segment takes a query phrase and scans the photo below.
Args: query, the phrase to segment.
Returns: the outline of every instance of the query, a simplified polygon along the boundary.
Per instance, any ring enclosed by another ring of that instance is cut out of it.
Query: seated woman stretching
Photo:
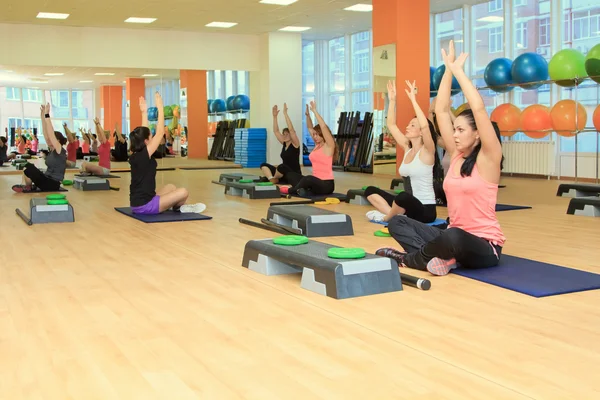
[[[283,184],[288,183],[283,176],[283,173],[279,171],[279,166],[288,166],[287,170],[302,175],[299,159],[300,155],[300,144],[299,140],[288,113],[288,108],[285,102],[283,112],[288,127],[280,131],[278,124],[278,115],[279,111],[276,104],[273,108],[273,130],[277,140],[283,145],[280,156],[282,160],[282,164],[277,167],[267,163],[263,163],[260,167],[266,178],[260,180]]]
[[[453,40],[447,53],[441,50],[446,70],[439,88],[436,112],[439,125],[447,150],[451,155],[451,165],[443,184],[447,197],[450,224],[446,230],[435,228],[407,218],[395,217],[388,223],[389,232],[402,246],[407,253],[390,248],[378,249],[376,254],[395,259],[400,266],[429,271],[435,275],[446,275],[458,265],[465,268],[486,268],[498,265],[505,239],[495,212],[499,181],[503,160],[499,129],[489,118],[482,98],[463,70],[468,55],[463,53],[456,60]],[[453,124],[449,112],[452,75],[456,77],[471,108],[459,114]]]
[[[396,91],[395,82],[388,82],[389,106],[387,120],[387,126],[398,144],[404,148],[405,155],[399,171],[402,176],[410,179],[411,191],[404,191],[395,196],[383,190],[370,185],[365,191],[365,195],[369,201],[377,209],[368,212],[367,216],[370,220],[378,222],[383,221],[387,222],[396,215],[403,215],[424,223],[430,223],[436,220],[437,216],[436,207],[436,194],[434,188],[434,174],[442,176],[443,172],[436,149],[437,134],[433,125],[426,117],[416,101],[416,84],[407,82],[409,88],[406,92],[411,100],[416,115],[407,126],[405,134],[401,132],[396,124]]]
[[[308,105],[305,114],[307,118],[307,123],[308,129],[316,145],[309,156],[313,170],[313,175],[304,176],[291,170],[287,165],[281,165],[278,170],[292,187],[280,187],[280,191],[285,194],[290,194],[297,195],[299,190],[307,191],[309,195],[327,195],[333,193],[335,188],[333,169],[333,159],[337,157],[338,149],[334,138],[330,130],[321,116],[317,111],[315,102],[311,101],[310,106],[318,122],[316,126],[312,126]]]
[[[67,168],[75,168],[77,161],[77,151],[79,147],[79,141],[76,135],[71,132],[68,127],[66,123],[63,123],[63,128],[68,142],[67,147]]]
[[[88,162],[83,162],[80,168],[80,172],[83,174],[89,174],[101,176],[105,176],[110,175],[111,162],[110,155],[111,145],[105,132],[98,118],[95,118],[94,121],[98,139],[100,143],[97,150],[100,163],[96,164]]]
[[[27,153],[26,146],[27,141],[26,137],[22,134],[22,130],[20,127],[16,129],[16,140],[17,150],[16,152],[12,151],[10,155],[8,155],[8,160],[16,159],[17,154],[18,155],[23,155]]]
[[[123,162],[127,161],[129,156],[128,153],[127,142],[127,138],[119,132],[118,122],[115,126],[115,137],[114,148],[111,152],[111,160],[118,162]]]
[[[8,161],[7,151],[8,149],[7,142],[7,138],[3,136],[0,136],[0,167],[2,167],[4,162]]]
[[[151,215],[161,213],[172,208],[175,211],[187,213],[200,213],[205,210],[206,206],[200,203],[191,205],[185,203],[189,195],[188,191],[184,188],[178,188],[170,184],[156,191],[156,177],[157,161],[152,157],[164,136],[164,113],[163,102],[160,94],[156,91],[155,98],[155,104],[158,109],[158,119],[155,137],[151,137],[151,133],[148,127],[147,106],[144,98],[140,97],[140,107],[143,117],[143,126],[135,128],[130,134],[131,148],[132,153],[128,160],[131,167],[130,204],[133,213]]]
[[[53,126],[50,117],[50,103],[41,106],[42,131],[49,150],[48,154],[45,158],[45,163],[47,167],[46,172],[41,172],[35,165],[28,163],[23,171],[23,185],[15,185],[11,188],[16,192],[31,192],[38,189],[45,192],[58,191],[64,178],[67,162],[67,153],[63,146],[67,143],[67,139],[59,132],[53,130]]]

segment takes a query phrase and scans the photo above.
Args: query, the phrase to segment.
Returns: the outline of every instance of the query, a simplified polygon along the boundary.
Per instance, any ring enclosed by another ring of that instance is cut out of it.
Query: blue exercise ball
[[[226,103],[227,111],[232,111],[234,110],[233,105],[233,101],[235,98],[235,96],[230,96],[226,99]]]
[[[437,68],[433,76],[433,82],[435,90],[439,90],[439,87],[443,77],[445,73],[445,69],[446,69],[445,65],[441,65],[441,66]],[[453,76],[452,78],[451,95],[455,95],[461,92],[461,89],[459,84],[455,77]]]
[[[221,99],[216,99],[212,101],[211,106],[211,112],[214,113],[223,113],[227,111],[227,109],[225,101]]]
[[[249,111],[250,109],[250,100],[248,96],[246,95],[241,94],[236,96],[235,97],[233,101],[232,100],[233,109],[237,111]]]
[[[431,66],[430,69],[430,98],[436,97],[437,95],[437,89],[435,88],[434,81],[434,75],[436,71],[436,68]]]
[[[499,58],[490,62],[487,66],[484,73],[484,78],[486,85],[496,92],[501,93],[509,92],[515,88],[512,86],[504,86],[513,83],[511,68],[513,63],[509,58]]]
[[[213,101],[212,99],[208,99],[207,102],[208,112],[210,115],[211,111],[211,104]]]
[[[147,111],[148,113],[148,120],[151,121],[157,121],[158,119],[158,108],[156,107],[149,107]]]
[[[528,52],[530,53],[525,53],[517,57],[514,61],[511,68],[511,72],[514,83],[519,83],[522,88],[527,89],[536,89],[543,85],[543,83],[528,84],[526,83],[544,81],[548,80],[548,63],[540,54]]]

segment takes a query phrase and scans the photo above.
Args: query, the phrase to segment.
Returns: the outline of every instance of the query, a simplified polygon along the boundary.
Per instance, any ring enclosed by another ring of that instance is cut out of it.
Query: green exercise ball
[[[575,49],[563,49],[554,55],[548,65],[550,79],[556,81],[556,84],[563,87],[571,87],[576,86],[576,83],[572,79],[586,77],[587,75],[585,65],[585,57],[582,53]],[[582,82],[580,80],[577,85]]]
[[[600,43],[592,48],[588,53],[585,59],[585,69],[588,76],[593,80],[598,83],[600,83]]]

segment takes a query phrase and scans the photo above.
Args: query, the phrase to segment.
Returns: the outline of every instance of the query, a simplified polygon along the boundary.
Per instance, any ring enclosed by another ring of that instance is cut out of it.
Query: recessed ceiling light
[[[142,77],[156,77],[159,75],[157,74],[143,74]]]
[[[373,9],[373,5],[371,4],[357,4],[352,6],[344,8],[344,10],[350,11],[363,12],[371,12]]]
[[[63,73],[46,73],[43,75],[48,76],[62,76],[65,74]]]
[[[289,27],[285,27],[278,30],[281,31],[296,32],[300,32],[308,30],[312,28],[308,27],[304,27],[292,26],[287,26]]]
[[[13,73],[13,71],[11,70],[5,70],[1,72],[8,73]]]
[[[260,3],[266,4],[281,5],[286,6],[296,2],[298,0],[261,0]]]
[[[503,22],[504,20],[504,18],[499,16],[488,16],[481,18],[477,19],[477,21],[482,22]]]
[[[84,80],[80,81],[80,83],[91,83],[94,81],[90,80]]]
[[[227,22],[212,22],[204,26],[209,27],[226,28],[230,28],[236,25],[237,25],[237,23]]]
[[[96,76],[113,76],[116,74],[112,73],[95,73]]]
[[[135,17],[131,17],[127,19],[123,22],[130,23],[136,23],[149,24],[154,22],[155,20],[156,22],[156,18],[145,18]]]
[[[70,14],[56,13],[51,13],[39,12],[36,18],[45,19],[66,19],[68,18]]]

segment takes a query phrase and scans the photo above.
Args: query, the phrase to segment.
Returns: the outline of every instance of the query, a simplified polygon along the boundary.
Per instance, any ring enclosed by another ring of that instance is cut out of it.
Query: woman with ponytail
[[[408,218],[398,216],[391,219],[388,226],[390,234],[403,246],[405,253],[392,248],[377,249],[377,255],[394,258],[400,266],[428,271],[435,275],[445,275],[458,266],[465,268],[484,268],[497,266],[505,239],[495,212],[498,188],[503,160],[499,129],[489,118],[482,98],[463,70],[468,54],[463,53],[455,60],[454,44],[451,40],[448,54],[442,50],[446,71],[440,85],[435,109],[437,120],[446,148],[451,158],[451,164],[444,181],[444,188],[447,198],[450,225],[444,231]],[[449,114],[452,74],[456,77],[471,108],[459,114],[453,124]]]

